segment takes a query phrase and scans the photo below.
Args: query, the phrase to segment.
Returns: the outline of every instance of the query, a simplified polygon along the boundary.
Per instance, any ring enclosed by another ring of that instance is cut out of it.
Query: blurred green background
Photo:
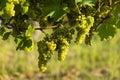
[[[57,55],[56,55],[52,58],[48,64],[48,70],[43,73],[39,72],[37,64],[38,58],[37,60],[38,55],[37,48],[36,46],[31,52],[17,51],[15,49],[15,44],[13,38],[8,39],[10,40],[5,41],[4,42],[0,36],[0,80],[120,80],[120,34],[119,32],[112,40],[106,41],[101,42],[98,36],[94,36],[94,37],[92,40],[93,45],[92,46],[88,46],[84,44],[79,45],[73,44],[71,45],[68,53],[65,60],[63,62],[59,62],[57,59]]]

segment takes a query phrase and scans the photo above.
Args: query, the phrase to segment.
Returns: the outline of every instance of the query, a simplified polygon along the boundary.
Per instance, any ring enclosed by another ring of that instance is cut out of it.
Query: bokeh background
[[[48,64],[48,68],[43,74],[41,71],[40,73],[37,65],[38,57],[37,47],[34,48],[31,52],[17,51],[15,50],[15,46],[14,39],[11,37],[9,40],[3,41],[1,37],[0,38],[0,80],[120,80],[120,34],[119,32],[113,39],[106,41],[101,42],[99,37],[95,35],[92,40],[92,46],[85,45],[84,43],[80,45],[73,44],[71,45],[68,53],[65,60],[63,62],[59,62],[57,59],[57,55],[54,55],[53,57]]]

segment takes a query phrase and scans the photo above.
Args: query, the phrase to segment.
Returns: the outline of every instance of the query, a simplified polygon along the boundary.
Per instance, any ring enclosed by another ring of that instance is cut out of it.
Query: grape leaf
[[[5,30],[4,26],[3,28],[2,26],[0,29],[0,36],[2,36],[4,34]]]
[[[7,40],[9,37],[11,33],[12,32],[6,32],[3,36],[3,40]]]
[[[2,1],[0,1],[1,5],[0,3],[0,14],[4,14],[4,8],[6,5],[6,0]]]
[[[113,38],[117,31],[116,30],[116,29],[115,25],[112,25],[108,23],[102,23],[104,24],[100,25],[97,31],[98,31],[98,35],[100,36],[101,40],[108,40],[112,38],[112,36]]]
[[[20,36],[16,38],[15,37],[16,46],[16,50],[22,50],[23,43],[24,39],[24,37]]]
[[[18,36],[15,40],[17,49],[16,47],[16,50],[22,50],[29,51],[34,47],[34,43],[32,37],[19,36],[19,38]]]
[[[112,9],[112,14],[111,23],[113,23],[114,22],[116,26],[116,27],[120,29],[120,4],[117,5],[116,4],[113,10]]]
[[[60,4],[61,0],[48,0],[44,1],[43,5],[44,3],[44,5],[42,9],[43,11],[43,16],[51,16],[49,17],[54,18],[55,21],[59,21],[68,11],[68,8],[66,4],[64,3],[65,4]]]
[[[29,51],[34,47],[34,43],[32,38],[31,37],[27,37],[27,39],[26,39],[24,44],[25,48],[24,49],[25,51]]]
[[[82,0],[75,0],[75,3],[82,2]]]
[[[29,2],[28,1],[24,2],[23,6],[22,4],[21,6],[22,10],[22,14],[24,14],[28,12],[29,6]]]
[[[87,5],[91,7],[95,5],[94,4],[98,1],[96,0],[82,0],[82,4],[83,6]]]
[[[29,25],[28,28],[26,35],[27,36],[31,36],[35,29],[34,30],[34,26]]]
[[[113,15],[102,24],[100,25],[97,31],[98,31],[98,35],[100,36],[101,40],[107,40],[113,37],[116,33],[118,28],[120,28],[120,16],[119,18],[120,10],[120,4],[116,5],[115,6],[111,12],[111,15]]]
[[[120,28],[120,19],[119,19],[116,25],[119,30]]]

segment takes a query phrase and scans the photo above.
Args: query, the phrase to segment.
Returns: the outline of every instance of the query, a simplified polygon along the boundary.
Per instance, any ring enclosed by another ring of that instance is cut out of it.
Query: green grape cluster
[[[68,42],[71,42],[72,38],[73,40],[73,35],[75,32],[74,28],[68,27],[63,27],[55,29],[54,33],[52,35],[54,39],[57,39],[61,37],[66,38]]]
[[[38,49],[39,55],[38,60],[39,58],[38,64],[40,71],[45,71],[47,68],[47,64],[48,62],[51,58],[54,53],[54,51],[57,51],[58,53],[58,59],[59,61],[63,61],[64,60],[68,50],[70,42],[71,42],[72,38],[72,34],[74,34],[74,30],[72,27],[71,29],[66,27],[62,27],[62,28],[55,29],[55,30],[51,35],[50,37],[49,35],[45,37],[44,38],[41,42],[40,40],[37,45],[38,45]]]
[[[38,62],[39,70],[43,72],[44,71],[47,69],[47,63],[51,58],[54,53],[55,49],[56,49],[56,45],[54,41],[52,39],[51,41],[47,40],[41,40],[43,41],[39,41],[37,45],[38,46],[39,58],[38,56],[39,61]],[[47,38],[46,37],[46,39],[47,39]]]
[[[68,43],[67,39],[63,38],[59,38],[58,41],[58,45],[57,43],[58,47],[57,49],[58,51],[58,59],[59,61],[63,61],[65,58],[69,48],[69,41]]]
[[[91,16],[87,16],[87,17],[84,15],[83,15],[76,20],[80,20],[80,21],[76,28],[77,33],[76,42],[77,43],[82,43],[85,38],[85,37],[88,33],[90,29],[93,25],[94,21],[94,18]]]
[[[15,16],[16,12],[20,12],[19,11],[23,14],[22,15],[28,12],[29,6],[29,2],[26,0],[5,0],[1,2],[0,3],[0,7],[1,5],[0,10],[0,14],[1,14],[7,18],[9,18],[13,16]],[[19,4],[21,6],[17,8],[20,8],[16,10],[15,11],[15,6],[16,8]],[[17,6],[16,7],[16,5],[17,5]]]
[[[14,3],[16,6],[15,11],[16,9],[16,13],[20,13],[19,12],[23,15],[27,13],[29,8],[29,4],[30,5],[28,1],[26,0],[15,0]],[[18,9],[19,9],[19,10],[18,11]]]
[[[73,36],[75,32],[74,28],[70,27],[62,27],[57,29],[56,29],[52,35],[53,39],[57,41],[56,42],[57,46],[56,51],[58,51],[58,59],[59,61],[63,61],[64,60],[66,55],[69,48],[69,45],[73,39]]]
[[[7,15],[5,16],[11,17],[15,15],[15,11],[14,8],[15,6],[13,2],[11,1],[13,0],[8,0],[5,5],[5,8],[3,8],[3,12],[5,13],[2,13]]]

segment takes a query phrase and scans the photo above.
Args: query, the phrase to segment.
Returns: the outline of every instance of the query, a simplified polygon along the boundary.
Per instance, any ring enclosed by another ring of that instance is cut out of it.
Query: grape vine
[[[62,62],[65,58],[69,49],[69,47],[71,43],[75,43],[80,44],[84,42],[88,45],[92,44],[91,40],[94,33],[96,33],[100,36],[101,40],[107,40],[112,38],[117,33],[120,28],[120,0],[0,0],[0,36],[1,36],[3,40],[5,40],[9,39],[9,36],[13,36],[14,40],[16,44],[16,50],[22,50],[29,51],[34,48],[34,41],[32,35],[36,30],[38,30],[44,33],[44,38],[38,42],[37,43],[38,50],[39,54],[38,61],[38,66],[40,71],[45,71],[47,68],[47,64],[54,54],[54,53],[58,54],[58,60]],[[46,32],[46,30],[52,29],[52,32]],[[40,26],[36,25],[35,24],[36,21],[39,25]]]

